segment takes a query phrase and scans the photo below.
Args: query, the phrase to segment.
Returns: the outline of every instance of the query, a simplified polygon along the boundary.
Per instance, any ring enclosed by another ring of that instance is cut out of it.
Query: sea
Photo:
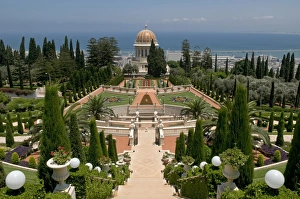
[[[261,55],[277,57],[279,59],[289,52],[294,53],[296,58],[300,58],[300,34],[274,33],[224,33],[202,32],[154,32],[158,41],[160,47],[165,50],[172,51],[180,51],[182,42],[185,38],[189,41],[191,50],[193,50],[197,45],[201,51],[208,47],[211,49],[212,55],[225,56],[245,57],[246,53],[248,53],[250,58],[253,51],[256,56]],[[45,36],[49,40],[54,40],[56,45],[57,51],[64,42],[64,37],[68,35],[68,39],[72,39],[74,48],[75,50],[76,40],[80,41],[80,48],[86,50],[89,39],[94,38],[98,39],[102,37],[115,37],[118,42],[118,45],[120,49],[120,55],[125,56],[134,53],[134,42],[138,33],[139,32],[113,32],[109,33],[97,32],[71,32],[67,33],[63,32],[49,33],[0,33],[0,38],[4,41],[5,45],[9,45],[14,49],[19,49],[22,36],[25,37],[26,50],[28,50],[29,40],[31,37],[35,38],[36,43],[42,46],[44,38]]]

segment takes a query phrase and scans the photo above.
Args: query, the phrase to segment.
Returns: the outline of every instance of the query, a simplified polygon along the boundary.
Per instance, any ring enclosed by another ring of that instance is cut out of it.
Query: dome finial
[[[145,30],[147,30],[147,24],[145,24]]]

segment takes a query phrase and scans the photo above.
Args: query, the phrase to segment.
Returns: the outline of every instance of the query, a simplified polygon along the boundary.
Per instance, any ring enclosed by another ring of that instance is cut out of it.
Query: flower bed
[[[187,97],[178,96],[171,99],[173,100],[171,101],[176,102],[183,102],[181,103],[186,102],[188,101]]]
[[[21,159],[24,159],[29,155],[31,151],[31,147],[21,146],[19,146],[14,149],[6,153],[4,161],[10,163],[11,163],[11,157],[14,152],[18,152],[17,153],[19,156],[21,160],[19,165],[21,166],[28,167],[28,162],[27,162]]]
[[[257,149],[265,156],[269,158],[264,161],[265,166],[266,165],[272,164],[274,163],[273,158],[274,152],[277,150],[279,150],[281,154],[281,161],[287,160],[288,158],[288,153],[283,150],[279,147],[275,145],[273,145],[270,147],[267,145],[262,145],[260,149]]]

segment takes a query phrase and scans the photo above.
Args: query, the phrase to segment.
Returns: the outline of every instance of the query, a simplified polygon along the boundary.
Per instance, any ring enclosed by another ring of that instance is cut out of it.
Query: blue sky
[[[193,0],[152,0],[148,1],[138,0],[85,0],[53,0],[49,1],[37,0],[2,0],[0,4],[0,31],[8,33],[13,32],[113,32],[119,31],[136,32],[142,29],[146,23],[152,31],[178,32],[295,32],[300,33],[300,0],[290,0],[286,1],[280,0]]]

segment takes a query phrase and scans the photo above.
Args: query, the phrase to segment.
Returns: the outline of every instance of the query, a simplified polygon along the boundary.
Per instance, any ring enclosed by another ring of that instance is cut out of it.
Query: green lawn
[[[273,169],[279,170],[280,172],[284,173],[285,167],[286,167],[286,163],[282,163],[284,164],[277,165],[270,167],[254,171],[254,179],[252,180],[256,181],[260,181],[264,182],[265,180],[264,178],[266,173],[270,170]]]
[[[130,99],[130,103],[132,103],[132,102],[135,97],[134,95],[126,94],[115,93],[107,92],[101,92],[103,93],[99,94],[105,98],[114,98],[114,97],[119,99],[119,101],[111,102],[106,102],[108,106],[113,106],[126,105],[126,104],[128,105]]]
[[[185,102],[179,102],[177,101],[173,102],[173,98],[180,97],[186,97],[188,101],[192,101],[194,99],[199,97],[190,92],[183,92],[181,93],[176,93],[172,94],[166,93],[168,94],[160,94],[159,93],[158,98],[160,101],[162,105],[164,100],[165,105],[166,104],[175,105],[184,106]]]
[[[26,182],[35,183],[39,183],[39,180],[37,176],[37,172],[33,171],[31,171],[27,170],[12,166],[7,166],[9,165],[2,164],[5,172],[7,174],[9,174],[11,171],[18,170],[22,171],[25,175],[26,179]]]

